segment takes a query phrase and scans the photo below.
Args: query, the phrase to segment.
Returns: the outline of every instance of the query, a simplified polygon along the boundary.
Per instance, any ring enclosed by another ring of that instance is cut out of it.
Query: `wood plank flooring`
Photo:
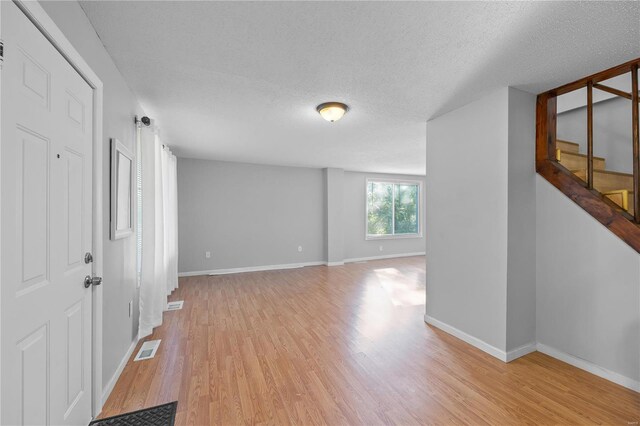
[[[338,267],[310,267],[291,270],[183,278],[170,300],[185,300],[184,310],[164,313],[164,323],[149,339],[163,339],[155,359],[135,363],[130,359],[104,407],[101,418],[178,399],[177,425],[300,424],[368,424],[605,424],[636,424],[640,419],[640,395],[540,353],[534,353],[507,364],[423,322],[425,257],[417,257],[350,264]]]

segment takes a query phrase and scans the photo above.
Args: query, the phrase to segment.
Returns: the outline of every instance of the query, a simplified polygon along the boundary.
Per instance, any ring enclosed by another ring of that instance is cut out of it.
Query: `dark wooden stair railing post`
[[[536,115],[536,166],[537,168],[545,164],[545,161],[555,161],[556,157],[556,109],[557,107],[555,95],[551,95],[547,92],[537,96]]]
[[[594,155],[593,148],[593,84],[590,80],[587,85],[587,186],[589,190],[594,188],[593,180],[594,181],[593,159]]]
[[[638,63],[636,63],[631,66],[631,83],[632,88],[631,92],[632,98],[632,124],[633,157],[633,173],[634,177],[633,186],[634,192],[633,196],[634,214],[635,222],[640,222],[640,147],[639,124],[639,110]]]
[[[548,158],[554,160],[556,159],[556,150],[557,128],[557,94],[552,94],[547,100],[547,138],[548,154]]]

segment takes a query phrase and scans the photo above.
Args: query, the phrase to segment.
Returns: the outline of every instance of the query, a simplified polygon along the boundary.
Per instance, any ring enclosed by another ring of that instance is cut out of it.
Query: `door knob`
[[[86,289],[92,285],[97,286],[95,285],[100,285],[102,282],[102,277],[92,277],[89,275],[87,275],[84,280],[84,285]]]

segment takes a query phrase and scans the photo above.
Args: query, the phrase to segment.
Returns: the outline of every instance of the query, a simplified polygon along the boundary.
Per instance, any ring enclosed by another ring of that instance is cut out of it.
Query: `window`
[[[393,182],[373,180],[367,180],[367,210],[366,214],[367,224],[367,239],[399,237],[416,237],[421,235],[420,222],[420,212],[419,207],[420,203],[421,183],[413,181],[403,181]]]

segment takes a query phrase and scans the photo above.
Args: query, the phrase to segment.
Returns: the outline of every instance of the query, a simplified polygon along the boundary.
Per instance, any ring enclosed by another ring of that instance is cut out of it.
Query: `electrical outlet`
[[[381,244],[379,247],[379,251],[382,252],[383,251],[383,247]]]
[[[298,252],[302,252],[303,251],[303,247],[302,246],[298,246]]]
[[[210,251],[206,251],[205,254],[205,258],[209,259],[210,257],[211,259],[211,253]]]
[[[129,314],[129,318],[131,318],[133,314],[133,300],[130,300],[129,303],[129,310],[128,308]]]

